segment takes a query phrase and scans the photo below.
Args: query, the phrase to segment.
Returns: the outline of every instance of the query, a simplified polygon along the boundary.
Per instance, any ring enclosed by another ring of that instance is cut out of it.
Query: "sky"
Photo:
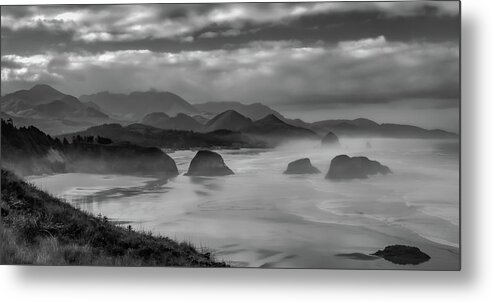
[[[289,117],[312,121],[325,119],[367,117],[379,122],[397,122],[455,131],[459,130],[459,31],[459,3],[452,1],[420,1],[416,2],[351,2],[258,3],[40,6],[3,6],[1,13],[1,82],[2,94],[31,87],[38,83],[49,84],[63,92],[77,96],[104,91],[123,93],[153,89],[174,92],[193,104],[211,101],[237,101],[245,103],[261,102]]]

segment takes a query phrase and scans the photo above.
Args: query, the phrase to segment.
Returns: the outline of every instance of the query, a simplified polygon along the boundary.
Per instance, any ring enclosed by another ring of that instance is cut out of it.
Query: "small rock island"
[[[303,158],[289,163],[287,169],[284,173],[285,174],[313,174],[320,173],[320,172],[316,167],[312,166],[312,165],[309,158]]]
[[[204,150],[199,150],[191,162],[188,171],[185,175],[192,176],[222,176],[234,174],[234,173],[225,163],[222,157],[217,153],[212,151]]]
[[[362,179],[366,178],[370,175],[381,174],[385,175],[392,172],[388,167],[383,165],[376,161],[368,159],[367,157],[350,157],[346,155],[340,155],[332,159],[329,170],[325,178],[330,179]]]
[[[340,145],[338,137],[332,132],[330,130],[330,132],[326,134],[323,138],[321,142],[322,146],[326,146],[339,147]]]
[[[378,256],[383,258],[386,260],[396,264],[404,265],[409,264],[416,265],[427,261],[431,259],[431,257],[416,247],[401,245],[392,245],[390,246],[386,246],[383,250],[379,250],[372,255]]]

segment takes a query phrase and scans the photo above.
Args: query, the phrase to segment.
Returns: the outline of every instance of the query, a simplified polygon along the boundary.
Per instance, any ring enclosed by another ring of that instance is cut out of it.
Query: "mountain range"
[[[142,120],[142,124],[152,126],[157,128],[173,130],[178,130],[199,131],[204,126],[192,117],[183,113],[178,113],[176,116],[172,117],[163,112],[155,112],[146,115]]]
[[[283,117],[280,113],[267,106],[260,103],[247,104],[243,104],[238,102],[206,102],[208,103],[194,104],[194,105],[199,111],[211,114],[213,116],[224,112],[229,110],[233,110],[248,118],[252,120],[258,120],[268,115],[273,114],[279,117]]]
[[[13,115],[36,118],[97,118],[104,119],[109,117],[105,113],[101,112],[99,108],[93,104],[85,104],[75,97],[61,92],[48,85],[36,85],[28,90],[20,90],[2,97],[1,102],[2,112]]]
[[[55,134],[88,127],[98,124],[111,121],[110,117],[99,108],[96,104],[90,103],[84,103],[75,97],[61,92],[48,85],[39,84],[34,86],[28,90],[20,90],[6,95],[1,98],[1,104],[2,118],[7,119],[12,119],[18,126],[28,126],[33,125],[48,133]]]
[[[142,123],[143,124],[166,130],[184,130],[207,133],[221,131],[240,132],[246,134],[250,137],[268,143],[269,140],[274,139],[278,142],[278,140],[298,138],[318,138],[317,134],[313,131],[305,128],[292,125],[273,114],[270,114],[259,120],[254,121],[247,117],[233,110],[228,110],[217,115],[211,119],[204,125],[202,125],[192,117],[181,113],[174,117],[170,117],[166,114],[161,112],[148,114],[143,118]]]
[[[319,138],[317,134],[313,131],[305,128],[295,126],[287,123],[275,115],[271,114],[263,118],[252,123],[249,127],[244,130],[246,133],[255,135],[259,137],[274,139],[278,140],[279,139],[287,138],[291,139],[298,138],[304,138],[315,139]]]
[[[454,138],[458,137],[457,134],[438,129],[424,129],[416,126],[387,123],[380,124],[368,119],[359,118],[352,120],[341,119],[339,120],[328,120],[315,122],[310,124],[310,129],[319,133],[325,133],[332,132],[339,136],[362,137],[377,137],[400,138]]]
[[[177,149],[212,148],[224,148],[233,149],[245,147],[266,147],[265,143],[253,139],[242,133],[226,130],[220,130],[207,133],[202,133],[190,131],[176,130],[166,130],[139,123],[124,126],[117,124],[105,124],[88,128],[88,129],[78,132],[66,134],[59,136],[60,139],[71,139],[78,136],[98,136],[108,138],[117,143],[123,143],[127,142],[138,145],[151,147],[152,146],[176,150]]]
[[[169,92],[150,91],[125,94],[105,92],[82,96],[78,98],[61,92],[48,85],[39,84],[28,90],[20,90],[1,97],[2,118],[11,119],[19,126],[33,125],[47,133],[55,135],[78,132],[97,125],[117,123],[125,126],[136,123],[166,130],[179,130],[199,132],[213,132],[218,130],[237,131],[258,137],[266,136],[281,137],[311,136],[315,134],[322,136],[331,131],[339,136],[368,137],[420,138],[440,138],[457,137],[456,134],[437,129],[429,130],[414,126],[385,123],[381,124],[362,118],[351,120],[344,119],[326,120],[310,123],[297,119],[288,119],[273,109],[260,103],[246,104],[235,102],[211,102],[199,104],[191,104],[176,94]]]
[[[103,110],[112,114],[116,118],[127,120],[141,120],[145,115],[156,112],[164,112],[168,115],[173,116],[179,113],[192,114],[196,114],[200,112],[181,97],[171,92],[161,92],[152,90],[144,92],[134,92],[127,94],[122,94],[106,92],[102,92],[90,95],[83,95],[79,98],[84,102],[91,102],[97,105]]]

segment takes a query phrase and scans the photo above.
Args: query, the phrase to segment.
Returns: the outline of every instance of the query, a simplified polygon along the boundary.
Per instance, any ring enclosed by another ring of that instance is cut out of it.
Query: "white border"
[[[0,266],[0,296],[2,301],[134,301],[156,300],[179,301],[294,301],[298,302],[325,301],[491,301],[492,293],[492,200],[489,188],[492,168],[492,97],[490,93],[492,77],[491,73],[492,35],[492,1],[476,0],[462,0],[462,214],[462,233],[463,259],[461,272],[370,271],[304,270],[220,269],[121,268]],[[28,1],[0,0],[0,4],[78,3],[82,1]],[[103,3],[133,3],[146,1],[107,0]],[[99,3],[103,1],[86,1],[83,3]]]

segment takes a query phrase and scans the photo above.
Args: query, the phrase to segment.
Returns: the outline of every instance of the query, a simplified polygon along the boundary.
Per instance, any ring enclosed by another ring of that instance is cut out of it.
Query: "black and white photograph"
[[[234,268],[457,271],[461,269],[460,162],[461,130],[460,1],[343,2],[319,2],[92,4],[1,5],[1,192],[0,265]]]

